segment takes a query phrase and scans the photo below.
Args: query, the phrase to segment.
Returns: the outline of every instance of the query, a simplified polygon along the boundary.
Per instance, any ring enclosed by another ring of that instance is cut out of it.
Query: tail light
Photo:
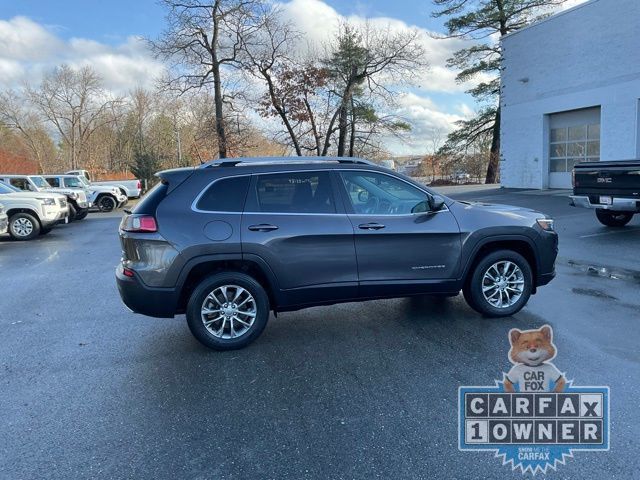
[[[137,189],[140,190],[141,190],[141,182],[139,179],[137,182]]]
[[[150,215],[139,215],[133,214],[124,217],[122,221],[121,228],[123,231],[132,232],[157,232],[157,225],[156,221],[154,217]]]

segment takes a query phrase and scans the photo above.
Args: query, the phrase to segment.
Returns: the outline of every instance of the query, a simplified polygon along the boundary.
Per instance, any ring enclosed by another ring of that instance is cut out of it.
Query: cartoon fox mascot
[[[511,348],[509,352],[509,359],[514,365],[505,377],[504,382],[504,391],[509,392],[515,392],[517,384],[519,392],[551,392],[551,384],[554,383],[553,392],[563,392],[566,382],[561,372],[550,362],[556,355],[556,348],[553,342],[553,334],[552,329],[549,325],[545,325],[539,329],[527,330],[511,329],[509,333]]]

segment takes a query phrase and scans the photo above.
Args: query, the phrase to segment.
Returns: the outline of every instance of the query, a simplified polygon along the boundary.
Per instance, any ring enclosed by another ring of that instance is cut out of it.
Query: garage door
[[[571,188],[571,174],[573,167],[576,163],[588,161],[600,161],[600,107],[593,108],[570,111],[550,115],[549,150],[549,188]]]

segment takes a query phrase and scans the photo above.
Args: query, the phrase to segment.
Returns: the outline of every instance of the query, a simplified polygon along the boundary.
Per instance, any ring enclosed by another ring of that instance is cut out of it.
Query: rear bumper
[[[121,298],[124,304],[135,313],[142,314],[148,316],[162,318],[173,318],[175,314],[177,306],[179,294],[176,290],[167,288],[154,288],[146,286],[135,272],[133,277],[124,276],[122,264],[116,268],[116,281]]]
[[[616,211],[623,211],[636,212],[640,211],[640,201],[634,199],[613,197],[611,205],[605,204],[591,203],[589,196],[570,196],[572,206],[591,209],[602,209]]]

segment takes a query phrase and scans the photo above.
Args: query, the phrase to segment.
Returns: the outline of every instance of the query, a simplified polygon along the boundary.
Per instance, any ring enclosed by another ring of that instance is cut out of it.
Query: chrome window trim
[[[369,217],[373,216],[390,217],[403,217],[416,216],[430,213],[435,214],[449,211],[449,207],[445,204],[442,209],[436,212],[425,212],[401,214],[371,214],[327,213],[277,212],[256,212],[243,210],[239,212],[208,210],[204,210],[197,208],[197,203],[207,190],[214,184],[219,181],[226,179],[251,176],[256,175],[269,175],[293,173],[306,172],[322,172],[326,171],[339,173],[342,171],[369,172],[382,174],[401,181],[423,192],[429,196],[433,196],[434,193],[398,177],[377,170],[367,169],[353,169],[349,168],[341,169],[327,169],[319,170],[312,168],[303,170],[290,170],[274,172],[244,173],[224,176],[215,179],[206,185],[196,197],[191,205],[191,210],[197,213],[218,214],[225,214],[229,215],[238,214],[264,215],[315,216],[332,216]]]

